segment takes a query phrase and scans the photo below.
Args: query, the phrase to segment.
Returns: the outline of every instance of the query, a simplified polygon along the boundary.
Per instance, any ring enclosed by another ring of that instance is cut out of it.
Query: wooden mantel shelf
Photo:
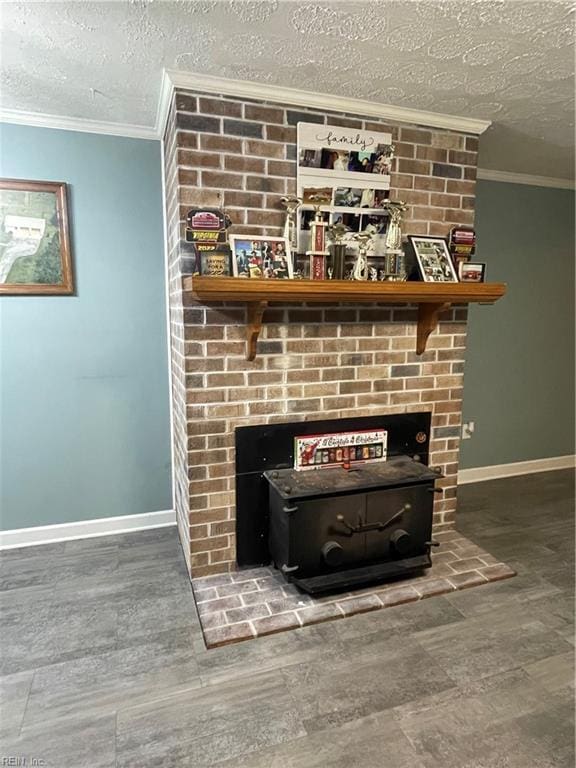
[[[247,357],[250,361],[255,357],[257,340],[261,328],[263,312],[270,303],[296,302],[315,303],[350,303],[419,304],[416,352],[421,355],[425,350],[428,337],[437,326],[439,313],[454,304],[481,303],[490,305],[506,293],[506,283],[447,283],[352,281],[274,280],[195,276],[184,279],[184,290],[189,291],[199,300],[205,303],[216,302],[244,302],[248,304]]]

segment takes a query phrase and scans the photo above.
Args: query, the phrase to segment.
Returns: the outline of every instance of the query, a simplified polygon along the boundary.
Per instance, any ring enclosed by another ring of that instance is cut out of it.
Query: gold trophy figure
[[[390,221],[386,235],[385,244],[387,251],[397,251],[401,249],[402,239],[401,225],[403,213],[408,209],[408,205],[402,201],[395,201],[385,200],[382,204],[382,208],[389,212],[390,216]]]

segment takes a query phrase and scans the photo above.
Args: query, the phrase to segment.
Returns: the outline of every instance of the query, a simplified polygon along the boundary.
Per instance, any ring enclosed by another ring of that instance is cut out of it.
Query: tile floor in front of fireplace
[[[200,621],[207,647],[211,648],[289,630],[390,607],[506,579],[516,575],[514,570],[456,531],[447,531],[433,537],[440,542],[440,549],[432,552],[433,565],[421,575],[321,597],[312,597],[286,581],[280,572],[272,568],[262,567],[194,579],[192,583]]]

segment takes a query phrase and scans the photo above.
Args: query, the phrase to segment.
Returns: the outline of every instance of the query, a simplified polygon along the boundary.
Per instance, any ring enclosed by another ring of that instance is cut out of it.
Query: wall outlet
[[[462,438],[463,440],[472,438],[475,428],[475,421],[469,421],[462,424]]]

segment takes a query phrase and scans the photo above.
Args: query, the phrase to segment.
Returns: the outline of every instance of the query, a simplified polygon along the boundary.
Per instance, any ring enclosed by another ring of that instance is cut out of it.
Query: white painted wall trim
[[[570,179],[533,175],[488,169],[478,168],[477,175],[478,179],[509,183],[566,189],[575,189],[575,181]]]
[[[300,108],[304,107],[363,115],[480,135],[491,125],[491,121],[477,119],[377,103],[372,101],[278,86],[265,83],[259,83],[218,77],[176,70],[165,70],[161,94],[169,87],[164,82],[167,78],[173,87],[215,94],[223,94],[244,98],[293,105]],[[159,122],[157,128],[163,128],[163,124]]]
[[[460,485],[496,479],[555,470],[572,468],[576,467],[576,456],[572,455],[519,462],[475,468],[463,469],[458,472],[458,484]]]
[[[164,275],[165,283],[164,287],[165,307],[166,341],[166,363],[168,368],[169,400],[169,419],[171,462],[171,481],[172,509],[176,510],[176,494],[174,434],[174,410],[172,393],[173,389],[172,360],[170,308],[169,269],[169,239],[167,215],[165,143],[162,139],[161,144],[162,201],[163,217],[164,251]]]
[[[161,85],[158,103],[155,127],[158,138],[163,142],[169,114],[172,98],[174,91],[174,85],[166,69],[163,68]]]
[[[152,140],[158,140],[159,136],[155,127],[141,126],[121,123],[107,122],[33,112],[5,109],[0,109],[0,122],[11,123],[39,127],[101,134]]]
[[[96,519],[84,521],[3,531],[0,532],[0,550],[93,537],[118,534],[159,527],[172,526],[176,524],[175,512],[171,510],[124,516]]]
[[[151,140],[162,140],[167,122],[172,96],[175,88],[198,90],[209,93],[230,95],[290,104],[296,107],[308,107],[356,113],[393,120],[477,134],[482,134],[492,123],[487,121],[389,105],[378,104],[370,101],[273,86],[172,70],[163,70],[155,126],[142,126],[7,109],[0,109],[0,122]],[[575,180],[478,168],[478,178],[484,180],[566,189],[575,189]]]

